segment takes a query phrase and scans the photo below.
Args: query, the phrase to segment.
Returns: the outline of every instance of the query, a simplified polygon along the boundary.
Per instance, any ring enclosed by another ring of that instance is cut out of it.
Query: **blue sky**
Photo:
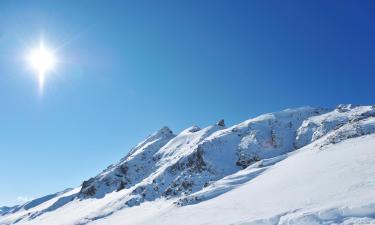
[[[375,68],[375,5],[373,1],[213,1],[67,1],[58,3],[54,1],[1,1],[0,6],[0,154],[0,205],[10,205],[19,203],[21,199],[40,196],[78,185],[125,155],[129,149],[154,131],[166,125],[176,132],[194,124],[204,127],[224,118],[227,124],[234,124],[262,113],[306,105],[332,107],[341,103],[374,104]],[[57,54],[60,61],[55,72],[48,77],[43,95],[39,95],[36,77],[27,67],[24,57],[28,49],[37,45],[42,34],[49,47],[58,48]]]

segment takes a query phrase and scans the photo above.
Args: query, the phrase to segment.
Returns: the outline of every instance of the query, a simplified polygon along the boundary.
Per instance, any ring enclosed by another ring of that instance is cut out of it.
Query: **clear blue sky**
[[[19,203],[19,197],[36,197],[62,190],[67,187],[77,186],[85,179],[96,174],[125,155],[129,149],[155,130],[167,124],[175,132],[194,124],[204,127],[223,117],[229,126],[262,113],[306,105],[332,107],[340,103],[375,104],[375,1],[240,1],[120,1],[67,1],[59,3],[55,1],[0,1],[0,12],[0,205],[9,205]],[[42,34],[50,47],[59,47],[58,56],[61,61],[53,74],[48,78],[43,96],[39,95],[36,79],[28,69],[23,57],[28,48],[34,46]]]

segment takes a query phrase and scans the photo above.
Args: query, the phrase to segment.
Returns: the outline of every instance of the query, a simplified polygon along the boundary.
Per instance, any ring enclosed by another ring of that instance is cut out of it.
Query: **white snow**
[[[212,224],[218,225],[223,224],[260,224],[264,225],[291,224],[375,224],[375,135],[348,140],[328,147],[324,151],[308,146],[254,178],[242,185],[224,194],[198,204],[181,207],[174,206],[168,201],[153,205],[149,203],[130,209],[124,209],[107,218],[90,223],[95,225],[104,224],[122,225],[129,224]],[[145,216],[147,219],[138,223],[128,218],[141,218]],[[245,172],[241,171],[235,176],[239,176]],[[246,175],[252,176],[252,172]]]
[[[364,106],[341,105],[332,110],[305,107],[266,114],[227,128],[221,122],[202,129],[195,126],[186,129],[176,136],[166,126],[157,131],[130,151],[128,155],[96,176],[84,182],[80,187],[37,199],[20,206],[8,208],[0,207],[0,225],[17,224],[34,225],[133,224],[258,224],[375,224],[375,106]]]

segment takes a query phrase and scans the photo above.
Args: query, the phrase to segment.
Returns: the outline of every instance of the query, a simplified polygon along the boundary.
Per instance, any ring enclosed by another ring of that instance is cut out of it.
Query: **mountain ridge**
[[[83,182],[81,186],[58,194],[49,198],[43,199],[30,209],[20,206],[0,208],[0,224],[10,224],[34,219],[77,201],[82,202],[99,200],[110,195],[119,195],[109,212],[103,213],[99,217],[104,218],[119,210],[127,207],[131,208],[146,202],[151,202],[161,199],[172,199],[176,206],[182,207],[198,203],[214,198],[231,190],[235,187],[257,177],[273,165],[287,158],[289,154],[308,145],[314,145],[318,148],[322,149],[326,146],[350,139],[375,133],[375,105],[365,106],[340,105],[333,109],[327,109],[315,107],[303,107],[264,114],[229,127],[225,126],[224,119],[215,124],[204,128],[192,126],[175,135],[168,127],[162,127],[130,150],[128,154],[117,163],[110,166],[97,175]],[[14,220],[8,220],[9,223],[1,223],[1,216],[16,214],[23,210],[23,215]],[[40,210],[33,210],[47,201],[49,205]],[[235,174],[247,174],[243,178]]]

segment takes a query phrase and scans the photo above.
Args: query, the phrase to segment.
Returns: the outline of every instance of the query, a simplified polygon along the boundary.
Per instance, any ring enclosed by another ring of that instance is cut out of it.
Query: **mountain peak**
[[[156,135],[167,135],[165,136],[173,135],[173,131],[168,127],[166,126],[164,126],[158,130],[153,134]]]
[[[195,204],[225,193],[233,188],[237,183],[246,182],[236,178],[250,172],[255,174],[249,176],[249,180],[261,175],[263,171],[282,160],[288,159],[291,151],[313,148],[322,149],[346,140],[375,133],[375,106],[366,106],[341,105],[333,109],[306,107],[288,109],[278,112],[264,114],[236,125],[226,128],[224,120],[220,120],[215,124],[201,129],[196,126],[189,127],[176,135],[165,125],[153,133],[131,150],[124,158],[97,175],[83,182],[81,187],[56,197],[52,195],[37,199],[20,208],[19,212],[23,219],[33,220],[46,212],[51,212],[50,215],[54,215],[53,211],[62,207],[76,207],[75,199],[83,200],[79,203],[83,205],[98,202],[108,201],[106,206],[109,211],[102,212],[102,208],[96,212],[85,214],[72,224],[80,224],[82,218],[89,221],[107,216],[118,210],[139,205],[146,201],[152,202],[157,199],[172,199],[174,203],[181,206]],[[0,225],[2,215],[11,214],[16,211],[12,208],[2,207],[0,211]],[[236,182],[230,181],[235,178]]]
[[[225,127],[225,123],[224,119],[221,119],[215,124],[219,126]]]

